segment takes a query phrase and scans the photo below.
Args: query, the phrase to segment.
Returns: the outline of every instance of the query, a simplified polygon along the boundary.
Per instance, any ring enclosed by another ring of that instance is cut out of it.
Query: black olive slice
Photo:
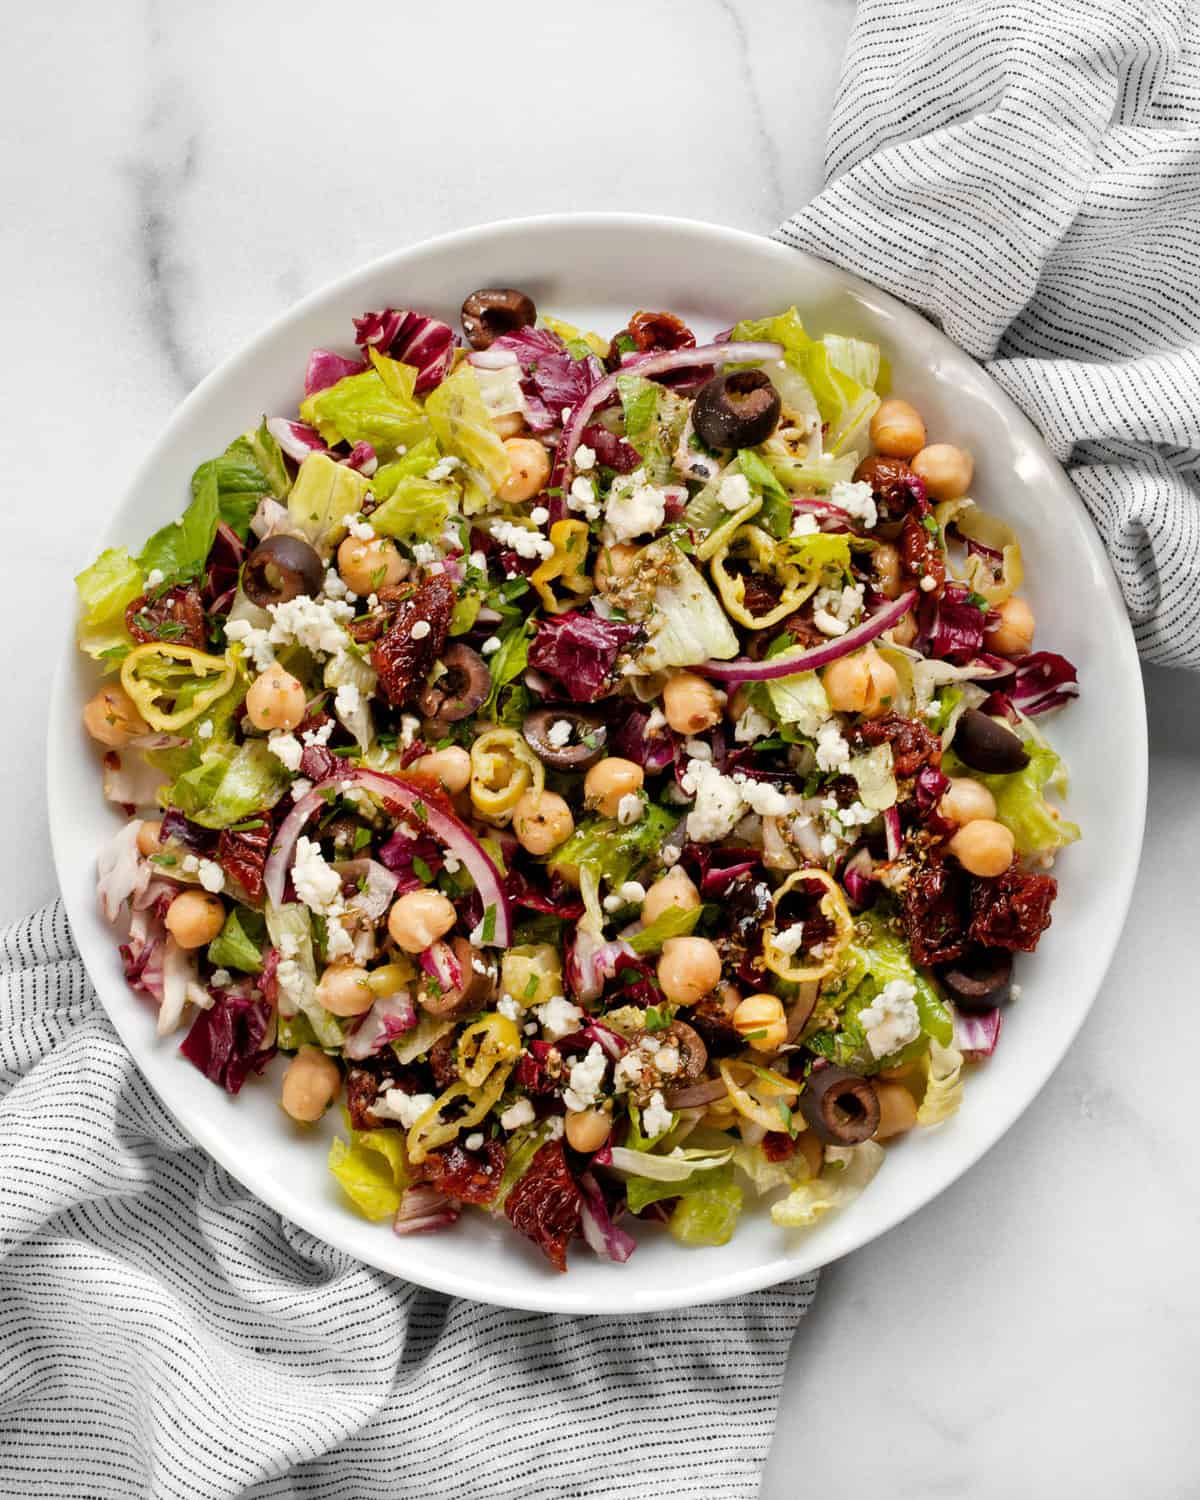
[[[280,534],[266,538],[245,560],[242,570],[242,587],[248,598],[259,607],[286,602],[302,595],[317,596],[325,581],[325,570],[317,553],[308,543],[295,536]]]
[[[467,718],[484,702],[490,692],[491,680],[489,669],[480,655],[464,644],[456,643],[445,650],[441,658],[444,668],[442,674],[423,688],[417,698],[417,704],[422,714],[428,717],[453,722]]]
[[[820,1140],[826,1144],[841,1146],[855,1145],[870,1138],[878,1127],[880,1118],[879,1102],[871,1081],[840,1067],[828,1066],[811,1073],[800,1096],[799,1105],[804,1118]]]
[[[953,744],[955,751],[965,764],[982,773],[1001,774],[1022,770],[1029,762],[1029,755],[1018,736],[1005,726],[977,709],[967,709],[957,723]]]
[[[754,447],[770,436],[779,421],[782,399],[764,371],[752,369],[718,373],[703,386],[695,400],[692,415],[694,429],[706,445],[717,450]]]
[[[600,715],[590,714],[573,707],[552,708],[548,707],[531,711],[523,721],[522,732],[527,742],[545,764],[555,769],[583,771],[594,764],[603,755],[607,738],[607,727]],[[565,724],[569,726],[569,736],[556,726]]]

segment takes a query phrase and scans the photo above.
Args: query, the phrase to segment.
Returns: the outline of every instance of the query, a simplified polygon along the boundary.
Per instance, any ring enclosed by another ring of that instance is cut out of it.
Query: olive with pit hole
[[[486,349],[499,337],[535,323],[537,314],[534,302],[525,294],[513,288],[485,288],[476,290],[467,297],[461,308],[461,322],[467,342],[476,350]]]
[[[970,1013],[982,1013],[1004,1004],[1011,998],[1012,956],[1007,950],[978,948],[969,951],[962,957],[938,969],[937,973],[942,985],[949,993],[960,1010]]]
[[[494,995],[498,974],[496,963],[462,936],[455,936],[450,944],[461,973],[460,983],[445,989],[430,975],[422,975],[416,998],[422,1010],[440,1019],[456,1019],[484,1008]]]
[[[855,1146],[874,1135],[880,1120],[879,1103],[871,1081],[840,1067],[830,1065],[811,1073],[800,1096],[799,1105],[806,1122],[820,1140],[830,1145]]]
[[[487,699],[491,685],[490,672],[482,657],[465,644],[457,643],[445,650],[441,660],[445,670],[422,689],[417,698],[417,706],[425,717],[454,722],[467,718]]]
[[[322,589],[325,578],[325,570],[317,553],[308,543],[294,536],[280,534],[266,538],[245,560],[242,570],[242,587],[248,598],[260,607],[287,602],[302,595],[316,597]]]
[[[760,369],[721,372],[708,381],[696,397],[692,415],[694,429],[705,444],[714,449],[751,448],[765,441],[775,429],[781,413],[781,397],[767,375]]]
[[[522,727],[523,737],[544,764],[555,769],[582,771],[596,763],[604,753],[608,728],[600,716],[572,708],[548,708],[535,709],[525,717]],[[568,732],[559,727],[566,724]]]
[[[961,760],[972,769],[988,774],[1007,774],[1021,770],[1029,764],[1029,755],[1019,737],[1004,725],[977,709],[967,709],[960,718],[954,735],[953,748]]]

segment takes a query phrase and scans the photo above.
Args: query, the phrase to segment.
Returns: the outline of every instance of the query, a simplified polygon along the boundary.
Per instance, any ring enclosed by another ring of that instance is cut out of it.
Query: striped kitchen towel
[[[138,1072],[91,989],[59,902],[0,934],[0,1497],[301,1500],[459,1500],[472,1496],[589,1499],[757,1496],[791,1338],[816,1289],[815,1276],[719,1306],[642,1317],[552,1317],[473,1304],[423,1290],[357,1262],[278,1217],[190,1143]]]
[[[1150,661],[1200,668],[1200,9],[1194,0],[861,0],[826,142],[826,189],[777,231],[777,238],[842,265],[926,312],[961,346],[980,360],[1041,431],[1070,474],[1107,545],[1143,656]]]

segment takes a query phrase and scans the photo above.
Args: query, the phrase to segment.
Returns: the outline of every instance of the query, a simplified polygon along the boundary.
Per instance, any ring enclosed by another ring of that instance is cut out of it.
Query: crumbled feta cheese
[[[264,671],[276,658],[269,636],[268,630],[254,627],[246,619],[231,620],[226,627],[226,637],[230,642],[242,644],[259,672]]]
[[[356,515],[349,518],[347,522],[347,530],[349,535],[357,540],[368,542],[376,538],[376,533],[373,527],[360,515]]]
[[[549,1120],[549,1130],[546,1139],[552,1141],[562,1138],[564,1131],[564,1120],[562,1116],[552,1116]]]
[[[280,935],[277,945],[279,952],[284,959],[295,959],[299,952],[299,941],[292,933],[285,932]]]
[[[556,1040],[577,1030],[583,1014],[579,1007],[570,1002],[563,996],[557,995],[535,1008],[535,1012],[545,1034],[552,1040]]]
[[[503,994],[497,1004],[496,1009],[501,1014],[515,1023],[519,1022],[524,1009],[511,994]]]
[[[358,712],[362,706],[360,690],[356,684],[351,682],[344,682],[337,687],[334,705],[335,711],[339,718],[349,718]],[[421,625],[428,622],[416,622]]]
[[[448,455],[443,457],[428,470],[425,477],[437,483],[450,477],[454,470],[462,466],[462,460],[452,455]]]
[[[744,805],[738,786],[708,762],[693,757],[688,763],[682,782],[682,790],[695,796],[695,805],[686,818],[688,837],[697,842],[715,842],[728,836],[744,813]]]
[[[836,720],[830,719],[819,725],[816,736],[816,761],[818,769],[828,772],[838,772],[844,774],[848,772],[851,755],[850,748],[843,736]]]
[[[803,942],[804,930],[804,922],[795,922],[775,934],[771,941],[774,948],[785,955],[794,955],[799,949]]]
[[[748,505],[752,498],[748,480],[743,473],[724,475],[717,489],[716,498],[721,506],[731,512],[739,511]]]
[[[661,1135],[670,1129],[674,1121],[674,1114],[667,1108],[661,1091],[655,1090],[652,1094],[648,1103],[642,1112],[641,1121],[643,1130],[646,1136],[651,1139]]]
[[[641,818],[643,810],[643,803],[641,797],[636,793],[628,793],[620,798],[617,808],[617,820],[620,826],[627,827],[633,825]]]
[[[349,591],[344,581],[336,569],[330,568],[327,572],[322,592],[328,598],[339,600],[345,599]]]
[[[602,905],[605,912],[611,915],[621,909],[624,904],[619,894],[614,893],[607,896],[603,899]]]
[[[535,506],[530,512],[530,519],[535,526],[542,526],[549,520],[550,512],[545,506]]]
[[[327,922],[326,933],[326,956],[331,961],[350,956],[354,953],[354,940],[344,921],[339,917],[331,916]]]
[[[477,1151],[481,1150],[484,1144],[484,1135],[480,1132],[476,1131],[466,1137],[464,1143],[465,1149],[469,1151]]]
[[[487,558],[485,553],[480,550],[475,550],[470,553],[468,561],[469,566],[477,571],[487,574]]]
[[[828,637],[838,637],[846,633],[848,626],[826,610],[822,608],[814,607],[812,618],[815,627]]]
[[[832,487],[829,498],[832,503],[853,517],[861,521],[866,529],[874,528],[878,519],[877,509],[871,485],[864,481],[836,481]]]
[[[540,532],[521,526],[514,522],[498,519],[490,522],[491,534],[501,545],[510,548],[523,558],[544,560],[554,555],[554,545]]]
[[[619,889],[619,894],[622,900],[628,904],[640,904],[645,901],[646,893],[645,888],[639,881],[631,880],[623,883]]]
[[[559,719],[552,722],[547,732],[547,739],[553,748],[564,748],[570,741],[574,730],[571,721],[564,719]]]
[[[400,738],[399,742],[401,749],[407,749],[411,747],[420,732],[420,720],[417,716],[409,714],[402,714],[400,722]]]
[[[268,739],[268,749],[289,770],[295,773],[299,768],[304,747],[291,732],[271,735]]]
[[[601,507],[596,495],[595,485],[591,479],[579,475],[573,480],[567,499],[567,508],[581,514],[589,521],[596,521],[601,513]]]
[[[689,757],[700,761],[709,762],[714,758],[712,748],[708,742],[697,738],[690,738],[685,741],[684,748],[685,752]]]
[[[444,857],[444,862],[443,867],[446,873],[453,875],[457,873],[462,867],[461,863],[457,857],[448,851]]]
[[[409,1095],[399,1088],[389,1088],[381,1099],[377,1099],[371,1106],[371,1110],[378,1118],[396,1120],[406,1129],[410,1129],[435,1104],[435,1096],[427,1093]]]
[[[294,801],[299,802],[313,790],[313,781],[303,777],[296,777],[291,784],[290,790]]]
[[[411,628],[411,638],[415,640],[420,640],[429,636],[432,628],[430,622],[424,619],[420,619],[415,622]]]
[[[832,833],[826,832],[820,836],[820,847],[822,855],[827,858],[832,857],[837,851],[839,843],[838,837]]]
[[[224,889],[225,882],[225,874],[221,866],[215,861],[208,859],[200,859],[198,869],[198,874],[201,886],[210,893],[217,893]]]
[[[602,1048],[594,1042],[585,1057],[571,1064],[568,1077],[568,1087],[564,1090],[563,1101],[570,1110],[580,1111],[590,1108],[595,1102],[603,1083],[607,1067],[607,1058]]]
[[[791,530],[791,537],[802,537],[815,534],[819,531],[819,523],[814,515],[807,513],[801,513],[794,518]]]
[[[421,566],[428,567],[439,559],[438,549],[430,542],[418,542],[413,544],[411,548],[414,560]]]
[[[585,444],[580,444],[576,449],[574,455],[574,467],[581,472],[585,472],[594,468],[596,459],[595,450]]]
[[[326,862],[318,843],[301,835],[297,843],[292,869],[292,877],[297,896],[311,911],[326,917],[342,914],[344,908],[341,891],[342,886],[341,875]]]
[[[199,869],[199,860],[197,856],[189,853],[184,856],[181,863],[182,872],[192,874],[197,873]]]
[[[655,706],[650,713],[645,728],[645,734],[650,735],[656,735],[668,726],[666,717],[661,708]]]
[[[671,845],[663,848],[661,852],[661,862],[669,868],[674,866],[681,857],[681,849],[677,846]]]
[[[208,739],[212,737],[214,732],[214,726],[210,719],[201,722],[197,727],[196,733],[198,738],[203,739]]]
[[[158,568],[154,568],[147,574],[146,581],[147,590],[156,588],[164,582],[165,576],[164,571]]]
[[[316,654],[334,655],[348,648],[350,642],[342,623],[354,617],[354,607],[346,601],[330,600],[317,601],[305,594],[267,607],[273,622],[269,631],[270,641],[275,645],[295,643]]]
[[[229,986],[232,982],[232,976],[229,970],[222,968],[217,968],[212,975],[210,982],[213,987],[223,988]]]
[[[932,592],[937,586],[937,579],[928,573],[920,579],[919,588],[924,592]]]
[[[535,1117],[534,1107],[528,1098],[520,1098],[499,1116],[500,1125],[503,1129],[510,1132],[517,1130],[522,1126],[531,1123]]]
[[[920,1018],[915,1002],[916,988],[905,980],[893,978],[867,1008],[860,1011],[858,1019],[865,1031],[867,1042],[875,1058],[879,1059],[893,1054],[920,1036]]]
[[[785,815],[791,808],[792,804],[788,796],[770,783],[735,777],[735,782],[746,805],[754,812],[763,817],[772,816],[777,817]]]
[[[500,649],[502,643],[499,637],[494,635],[487,638],[483,643],[481,649],[482,654],[486,656],[493,654]]]
[[[674,1045],[663,1045],[655,1056],[655,1066],[660,1074],[668,1077],[677,1074],[681,1066],[681,1058],[678,1047]]]
[[[867,807],[860,801],[856,801],[846,808],[836,808],[833,815],[844,827],[849,828],[868,825],[879,815],[876,811]]]
[[[863,606],[863,588],[853,585],[842,589],[821,588],[814,597],[813,622],[826,636],[837,637],[845,634],[850,625],[861,611]]]
[[[330,721],[313,730],[306,730],[302,732],[301,739],[304,747],[326,746],[333,732],[334,724]]]
[[[752,706],[748,706],[737,720],[734,727],[734,740],[739,743],[751,743],[772,734],[774,727],[770,719]]]
[[[639,469],[615,483],[609,495],[605,511],[606,528],[612,540],[627,540],[660,530],[665,520],[666,493],[646,480],[645,469]]]

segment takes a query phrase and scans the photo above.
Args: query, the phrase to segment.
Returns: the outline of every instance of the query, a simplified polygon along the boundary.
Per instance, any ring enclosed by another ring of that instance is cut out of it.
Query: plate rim
[[[567,1277],[556,1278],[554,1298],[508,1292],[490,1299],[483,1274],[478,1285],[454,1272],[402,1273],[343,1243],[322,1204],[279,1207],[263,1174],[237,1158],[216,1116],[184,1122],[143,1069],[138,1057],[146,1016],[109,1009],[101,985],[88,979],[143,1079],[181,1130],[249,1191],[290,1222],[356,1260],[446,1294],[531,1311],[600,1315],[644,1312],[720,1302],[809,1274],[886,1234],[950,1188],[983,1159],[1033,1103],[1072,1048],[1099,995],[1129,915],[1145,834],[1148,781],[1148,735],[1144,684],[1133,635],[1117,580],[1096,528],[1064,470],[1032,422],[983,367],[916,309],[852,272],[762,234],[683,216],[640,213],[579,211],[510,217],[436,234],[386,252],[323,283],[273,317],[209,372],[177,405],[91,534],[98,537],[159,465],[198,406],[285,327],[363,282],[402,268],[409,258],[517,234],[594,228],[683,232],[774,255],[803,273],[806,266],[834,276],[866,307],[886,313],[901,327],[915,318],[929,335],[975,365],[992,403],[1026,443],[1035,446],[1060,473],[1085,530],[1085,545],[1099,566],[1102,585],[1122,624],[1112,645],[1136,707],[1135,763],[1124,770],[1134,787],[1128,796],[1137,836],[1120,873],[1119,920],[1112,925],[1099,978],[1057,1055],[1027,1075],[1027,1085],[998,1111],[998,1124],[987,1143],[971,1147],[962,1163],[919,1191],[854,1244],[835,1250],[815,1263],[800,1251],[778,1255],[745,1269],[711,1276],[696,1293],[686,1283],[648,1291],[627,1276],[615,1277],[601,1308],[590,1291],[571,1294]],[[62,736],[47,734],[47,798],[53,861],[69,920],[76,914],[71,882],[63,880],[70,747]],[[73,593],[64,612],[46,720],[50,729],[64,720],[75,665]],[[89,945],[86,923],[71,923],[86,970]]]

